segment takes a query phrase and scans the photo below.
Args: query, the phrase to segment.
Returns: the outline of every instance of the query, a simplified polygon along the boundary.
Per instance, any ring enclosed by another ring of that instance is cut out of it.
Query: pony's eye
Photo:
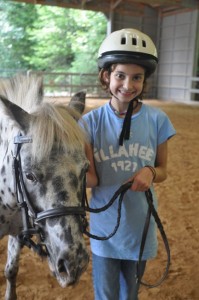
[[[37,180],[34,174],[32,173],[27,173],[25,174],[27,179],[33,182],[36,182]]]

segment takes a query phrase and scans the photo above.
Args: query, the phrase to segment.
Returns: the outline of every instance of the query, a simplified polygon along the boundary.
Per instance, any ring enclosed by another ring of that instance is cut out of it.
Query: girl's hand
[[[133,177],[129,179],[129,181],[133,181],[132,185],[130,189],[133,191],[139,191],[143,192],[148,190],[151,186],[154,180],[155,183],[162,182],[166,179],[167,175],[167,141],[166,141],[157,146],[157,153],[155,163],[155,169],[146,166],[139,170]]]
[[[128,181],[133,181],[132,185],[130,188],[130,190],[135,191],[144,192],[148,190],[151,186],[153,182],[154,175],[152,171],[151,171],[149,167],[145,167],[141,169]]]

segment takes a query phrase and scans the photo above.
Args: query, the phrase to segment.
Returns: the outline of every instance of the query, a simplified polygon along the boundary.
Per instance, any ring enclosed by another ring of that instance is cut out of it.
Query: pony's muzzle
[[[68,255],[67,252],[62,252],[62,253],[57,261],[57,269],[56,276],[61,286],[67,286],[72,285],[78,282],[81,275],[86,269],[88,265],[89,261],[89,256],[87,252],[88,251],[83,251],[83,253],[74,256],[72,255]]]
[[[78,267],[74,268],[76,267],[70,268],[69,263],[63,260],[60,260],[58,263],[58,269],[59,273],[64,275],[65,274],[67,278],[67,285],[71,285],[76,283],[78,280],[81,274]]]

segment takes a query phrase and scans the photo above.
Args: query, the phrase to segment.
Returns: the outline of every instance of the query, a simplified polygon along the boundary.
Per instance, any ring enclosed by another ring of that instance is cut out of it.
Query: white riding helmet
[[[98,55],[98,66],[100,69],[109,67],[112,63],[130,63],[139,65],[143,66],[146,70],[148,76],[154,72],[157,66],[158,60],[156,47],[150,37],[143,33],[135,29],[123,29],[111,33],[102,43],[99,50]]]

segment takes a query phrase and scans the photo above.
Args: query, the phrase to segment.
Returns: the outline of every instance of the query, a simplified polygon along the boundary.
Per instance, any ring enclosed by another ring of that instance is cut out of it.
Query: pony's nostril
[[[63,273],[63,272],[67,273],[67,268],[66,267],[63,259],[60,259],[58,262],[58,269],[59,273]]]

